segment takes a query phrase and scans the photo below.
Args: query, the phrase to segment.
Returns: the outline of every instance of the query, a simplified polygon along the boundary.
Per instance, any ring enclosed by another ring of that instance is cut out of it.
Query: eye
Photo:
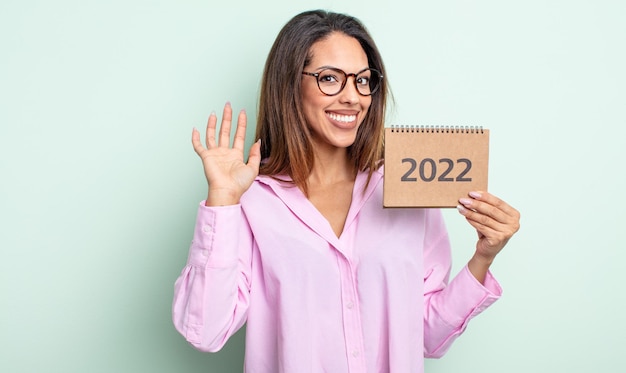
[[[356,80],[358,85],[364,86],[368,86],[370,82],[370,77],[368,76],[358,76]]]
[[[318,78],[318,79],[320,83],[330,84],[334,83],[338,83],[341,81],[338,76],[334,73],[326,71],[325,71],[321,73],[320,74]]]

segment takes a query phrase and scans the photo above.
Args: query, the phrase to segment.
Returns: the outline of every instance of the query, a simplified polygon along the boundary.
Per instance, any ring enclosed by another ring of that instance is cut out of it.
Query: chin
[[[353,145],[356,139],[356,137],[351,137],[353,138],[345,139],[338,139],[337,141],[333,142],[333,145],[340,148],[347,148]]]

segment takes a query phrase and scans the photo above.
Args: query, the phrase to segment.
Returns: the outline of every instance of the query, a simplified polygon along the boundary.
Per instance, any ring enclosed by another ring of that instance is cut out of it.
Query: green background
[[[254,124],[260,74],[268,51],[282,24],[301,10],[323,8],[354,14],[366,23],[382,51],[396,101],[387,124],[481,125],[491,130],[490,189],[522,212],[522,228],[494,264],[493,271],[504,288],[503,298],[473,322],[444,358],[426,361],[426,372],[614,372],[626,370],[624,359],[626,299],[623,269],[626,178],[624,172],[626,109],[626,1],[368,1],[69,1],[4,0],[0,7],[0,372],[239,372],[243,362],[243,333],[238,333],[219,354],[205,354],[192,349],[173,329],[170,313],[173,283],[185,263],[198,201],[205,197],[206,185],[200,163],[189,144],[192,127],[203,128],[209,113],[231,100],[236,111],[245,107]],[[476,234],[454,210],[445,211],[454,247],[455,272],[472,254]]]

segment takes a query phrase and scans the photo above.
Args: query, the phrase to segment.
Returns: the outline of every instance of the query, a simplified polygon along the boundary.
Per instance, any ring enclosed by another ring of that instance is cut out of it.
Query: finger
[[[195,152],[199,155],[204,149],[200,140],[200,135],[199,131],[195,128],[193,128],[192,133],[192,144]]]
[[[493,206],[500,211],[507,217],[512,217],[515,219],[519,219],[519,212],[514,208],[508,204],[504,201],[494,195],[487,192],[470,192],[470,196],[474,199],[487,203],[489,205]]]
[[[245,110],[241,110],[238,116],[238,121],[233,143],[233,148],[243,150],[245,142],[246,131],[247,125],[247,115]]]
[[[486,203],[469,198],[463,198],[459,199],[460,204],[459,212],[467,218],[478,222],[483,225],[489,226],[493,226],[497,224],[504,223],[508,220],[504,213],[503,213],[493,206]]]
[[[469,195],[472,198],[462,198],[458,201],[466,208],[489,217],[500,223],[507,224],[519,219],[519,214],[517,211],[500,199],[486,192],[470,192]]]
[[[461,211],[461,214],[465,217],[469,224],[476,228],[478,232],[484,235],[489,235],[489,232],[503,232],[508,231],[507,224],[500,223],[486,215],[466,209],[465,211]]]
[[[260,149],[261,145],[261,141],[260,139],[252,145],[249,152],[248,162],[248,166],[252,167],[258,175],[260,165],[261,157],[261,153]]]
[[[230,143],[230,133],[232,121],[232,108],[230,102],[227,102],[224,107],[222,120],[219,133],[219,141],[218,145],[221,147],[229,147]]]
[[[490,217],[479,212],[468,209],[461,205],[459,205],[458,210],[466,219],[470,225],[476,229],[478,233],[484,235],[491,242],[507,242],[519,228],[519,224],[518,221],[512,220],[511,222],[501,223]]]
[[[458,211],[465,217],[472,226],[483,233],[486,227],[487,228],[494,230],[501,228],[502,224],[495,219],[479,211],[473,207],[468,207],[476,205],[476,201],[470,205],[466,204],[462,204],[457,207]],[[465,201],[462,198],[461,201]]]
[[[491,247],[503,247],[512,236],[514,232],[509,225],[500,224],[488,225],[482,223],[481,218],[476,219],[477,216],[481,216],[480,214],[474,213],[470,210],[467,210],[467,214],[463,212],[462,213],[466,218],[467,222],[476,230],[480,241],[484,241]]]
[[[496,230],[484,225],[479,222],[468,217],[466,217],[467,222],[474,228],[475,228],[479,239],[483,237],[489,237],[493,236],[496,232]]]
[[[212,112],[209,117],[207,122],[207,126],[205,138],[205,142],[208,148],[212,148],[216,146],[215,135],[217,118],[215,112]]]

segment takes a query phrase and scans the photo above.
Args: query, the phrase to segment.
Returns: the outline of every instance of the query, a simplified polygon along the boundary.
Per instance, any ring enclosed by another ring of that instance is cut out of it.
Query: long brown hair
[[[314,10],[301,13],[292,18],[280,31],[269,53],[265,66],[262,80],[256,134],[256,139],[261,139],[261,151],[263,160],[260,170],[261,174],[275,176],[283,174],[291,177],[295,185],[307,193],[307,179],[313,167],[314,156],[310,131],[306,123],[301,104],[301,74],[309,59],[310,48],[316,42],[335,32],[340,32],[357,39],[367,56],[369,67],[377,69],[385,78],[385,68],[379,51],[365,26],[356,18],[343,14],[319,10]],[[369,170],[368,183],[373,172],[379,167],[383,154],[383,142],[384,120],[388,87],[385,79],[382,79],[380,88],[372,97],[372,101],[367,114],[357,133],[355,141],[348,149],[348,155],[358,171]]]

